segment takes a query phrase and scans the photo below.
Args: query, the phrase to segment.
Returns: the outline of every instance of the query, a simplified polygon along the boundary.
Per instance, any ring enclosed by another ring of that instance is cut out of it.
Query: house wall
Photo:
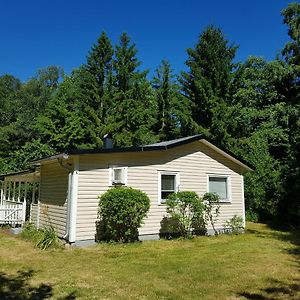
[[[39,219],[39,228],[47,225],[52,225],[55,229],[59,236],[63,236],[66,232],[67,212],[67,203],[68,181],[68,171],[60,166],[58,162],[50,162],[52,163],[45,164],[41,166],[40,196],[40,206],[39,210],[40,214]]]
[[[128,171],[127,176],[128,186],[139,189],[147,193],[151,202],[151,207],[143,226],[139,231],[141,235],[158,234],[160,229],[160,223],[162,219],[166,214],[166,205],[159,204],[158,193],[158,171],[178,171],[180,174],[180,190],[196,191],[200,197],[208,190],[207,184],[207,174],[214,174],[229,175],[231,183],[231,203],[225,203],[221,204],[221,211],[219,219],[217,223],[217,227],[222,228],[224,223],[235,214],[243,216],[243,197],[242,178],[240,166],[205,145],[200,140],[192,143],[181,146],[165,151],[158,151],[127,153],[113,153],[86,155],[80,155],[80,166],[78,188],[78,199],[76,236],[76,240],[89,240],[95,238],[95,223],[97,219],[98,196],[103,194],[109,187],[109,165],[121,165],[128,166]]]

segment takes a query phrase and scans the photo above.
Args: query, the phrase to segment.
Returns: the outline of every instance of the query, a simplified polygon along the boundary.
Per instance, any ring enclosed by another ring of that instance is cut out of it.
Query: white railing
[[[22,224],[25,222],[26,210],[26,202],[20,202],[4,201],[4,203],[0,205],[0,224],[12,224],[10,225]]]

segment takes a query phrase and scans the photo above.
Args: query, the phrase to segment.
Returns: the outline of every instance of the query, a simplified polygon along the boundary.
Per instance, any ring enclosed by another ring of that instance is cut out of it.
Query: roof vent
[[[112,136],[109,132],[107,135],[106,133],[103,137],[103,148],[106,149],[112,149],[113,147],[113,143]]]

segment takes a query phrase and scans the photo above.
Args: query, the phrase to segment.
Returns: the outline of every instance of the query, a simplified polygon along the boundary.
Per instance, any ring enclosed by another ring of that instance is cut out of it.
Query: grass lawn
[[[247,233],[239,236],[224,235],[216,237],[199,237],[191,240],[155,241],[123,245],[119,244],[101,244],[83,249],[56,249],[43,251],[35,248],[31,242],[25,241],[19,237],[10,235],[0,229],[0,299],[159,299],[300,299],[300,239],[299,232],[288,232],[272,230],[266,225],[249,223]]]

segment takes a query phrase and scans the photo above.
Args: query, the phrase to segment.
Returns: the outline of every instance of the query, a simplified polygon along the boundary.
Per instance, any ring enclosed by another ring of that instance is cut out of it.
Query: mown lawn
[[[201,237],[190,240],[179,240],[169,241],[163,240],[124,245],[114,244],[102,244],[83,249],[57,249],[42,251],[36,248],[29,242],[0,230],[0,299],[159,299],[300,299],[300,239],[299,232],[288,232],[272,230],[267,225],[250,223],[246,234],[236,236],[224,235],[216,237]]]

